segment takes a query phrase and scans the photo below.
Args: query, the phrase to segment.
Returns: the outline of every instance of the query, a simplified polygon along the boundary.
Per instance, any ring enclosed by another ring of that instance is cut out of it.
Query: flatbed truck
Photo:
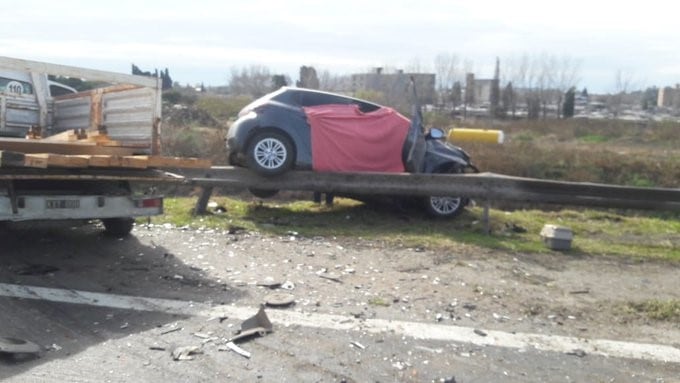
[[[146,167],[138,166],[140,158],[148,160],[160,154],[161,82],[158,78],[131,75],[4,57],[0,57],[0,221],[83,220],[100,219],[107,233],[125,235],[131,231],[135,217],[156,215],[163,213],[163,197],[137,187],[162,180],[162,173]],[[101,85],[93,89],[80,92],[56,81],[49,75],[86,80]],[[89,134],[97,139],[81,139]]]

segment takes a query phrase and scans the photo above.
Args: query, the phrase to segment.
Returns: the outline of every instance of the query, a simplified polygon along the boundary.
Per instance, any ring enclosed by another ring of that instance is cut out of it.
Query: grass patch
[[[551,223],[570,227],[574,233],[571,254],[614,255],[642,258],[651,258],[680,261],[680,215],[676,213],[645,213],[610,210],[567,210],[557,211],[521,210],[510,212],[491,209],[492,236],[484,234],[481,208],[470,208],[455,220],[433,220],[417,210],[399,211],[390,205],[376,208],[353,200],[338,198],[332,208],[306,201],[250,201],[227,197],[216,197],[212,199],[226,209],[225,213],[194,217],[191,213],[196,200],[192,198],[168,198],[165,202],[165,215],[151,218],[154,223],[171,223],[177,226],[204,227],[227,230],[231,227],[239,227],[271,235],[284,235],[291,230],[307,237],[321,236],[331,238],[342,238],[378,240],[394,246],[435,249],[460,249],[464,244],[513,252],[546,253],[552,252],[543,245],[539,233],[544,224]]]
[[[388,301],[380,297],[373,297],[368,300],[368,304],[372,306],[375,306],[388,307],[391,305]]]
[[[587,143],[602,143],[608,141],[609,138],[601,135],[593,134],[589,134],[581,137],[580,138],[581,141]]]
[[[625,309],[630,312],[640,313],[645,315],[651,319],[663,321],[680,322],[680,300],[671,299],[673,300],[652,300],[641,302],[628,302]]]

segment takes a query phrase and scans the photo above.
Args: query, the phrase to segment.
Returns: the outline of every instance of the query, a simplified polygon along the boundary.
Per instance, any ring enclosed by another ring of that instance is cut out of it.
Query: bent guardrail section
[[[590,183],[555,181],[506,176],[492,173],[459,174],[351,173],[323,173],[308,171],[294,171],[275,177],[262,177],[245,168],[227,167],[215,167],[202,171],[181,172],[189,183],[208,188],[220,186],[265,189],[292,190],[304,190],[341,193],[357,193],[381,195],[457,195],[489,201],[497,200],[561,204],[565,205],[664,210],[680,211],[680,189],[662,188],[646,188]]]

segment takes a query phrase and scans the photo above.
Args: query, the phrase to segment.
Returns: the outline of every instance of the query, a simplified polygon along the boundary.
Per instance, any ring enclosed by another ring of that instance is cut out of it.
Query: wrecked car
[[[444,132],[436,127],[424,132],[420,107],[415,103],[411,121],[392,108],[347,96],[302,88],[283,87],[278,90],[262,97],[243,108],[229,130],[227,137],[228,160],[231,165],[247,167],[262,176],[276,176],[293,169],[327,172],[399,172],[422,173],[453,173],[476,172],[468,154],[444,140]],[[403,200],[420,202],[431,216],[451,217],[459,215],[469,202],[468,198],[449,196],[410,197],[396,196]],[[276,191],[251,190],[257,196],[264,197],[273,195]],[[376,196],[351,195],[354,199],[363,200]]]

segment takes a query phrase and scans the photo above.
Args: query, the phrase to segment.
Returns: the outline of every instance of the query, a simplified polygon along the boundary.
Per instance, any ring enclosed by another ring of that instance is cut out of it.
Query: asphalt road
[[[211,382],[216,381],[279,382],[680,382],[680,329],[677,323],[648,323],[621,324],[607,320],[607,313],[591,318],[565,314],[561,324],[552,315],[528,317],[517,307],[543,293],[537,284],[511,283],[514,299],[496,299],[503,294],[490,286],[486,297],[478,291],[487,288],[483,282],[471,289],[457,279],[475,278],[475,272],[501,270],[508,261],[498,254],[455,254],[458,263],[443,264],[444,255],[418,249],[387,248],[380,244],[360,245],[332,238],[268,237],[253,233],[234,233],[159,227],[137,227],[130,238],[108,238],[92,225],[74,228],[62,225],[36,227],[28,225],[0,229],[0,336],[30,340],[44,349],[37,356],[0,354],[0,380],[11,382]],[[248,359],[224,348],[227,340],[272,292],[294,294],[294,306],[266,309],[275,331],[240,342],[239,346],[252,354]],[[671,284],[678,269],[651,265],[661,280]],[[173,360],[172,352],[183,346],[196,346],[191,360]],[[552,270],[549,275],[558,286],[573,270]],[[271,289],[257,284],[280,282],[291,289]],[[630,271],[632,284],[643,270],[633,266]],[[501,278],[488,274],[488,287]],[[672,295],[677,285],[660,291]],[[409,261],[420,267],[415,275]],[[572,302],[576,308],[589,302]],[[567,300],[558,307],[571,307]],[[453,267],[459,263],[475,267]],[[522,264],[522,271],[534,266]]]

